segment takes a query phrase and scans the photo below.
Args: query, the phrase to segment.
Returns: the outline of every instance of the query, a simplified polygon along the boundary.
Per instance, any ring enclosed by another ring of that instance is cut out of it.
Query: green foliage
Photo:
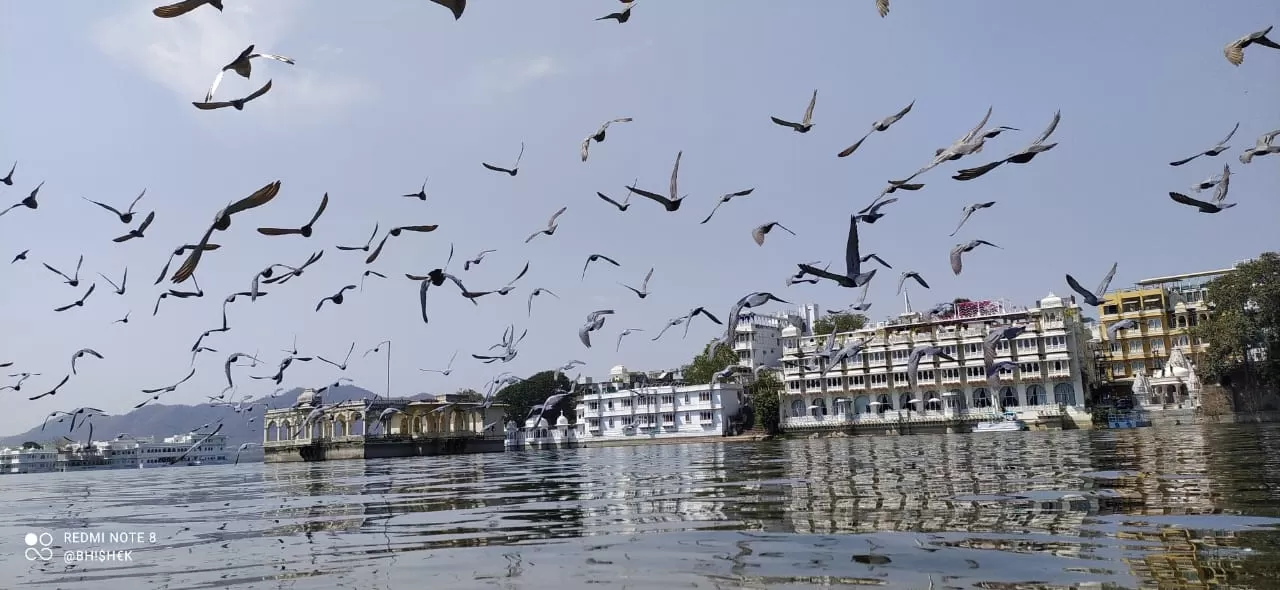
[[[531,407],[542,403],[558,390],[564,391],[572,389],[573,383],[562,374],[554,371],[543,371],[519,382],[506,386],[495,394],[495,402],[507,405],[506,420],[515,420],[522,428],[529,413]],[[565,398],[553,409],[543,413],[548,422],[554,424],[562,412],[571,418],[576,396],[571,395]]]
[[[705,347],[703,352],[698,355],[687,365],[683,367],[682,372],[683,381],[688,384],[699,384],[710,383],[714,374],[739,361],[736,353],[731,346],[717,346],[717,341],[713,341]]]
[[[818,320],[813,327],[814,334],[829,335],[834,327],[841,333],[848,332],[863,328],[867,324],[868,318],[862,314],[850,313],[839,313],[835,314],[831,314]]]
[[[1270,387],[1280,386],[1280,255],[1267,251],[1253,261],[1237,266],[1235,271],[1216,278],[1208,284],[1207,301],[1212,305],[1209,320],[1200,322],[1193,330],[1193,335],[1209,345],[1200,362],[1210,379],[1219,380],[1243,364],[1251,377]],[[1257,363],[1246,357],[1245,350],[1261,347],[1265,352],[1265,360]]]
[[[484,395],[473,389],[467,388],[461,388],[456,391],[455,395],[460,402],[480,403],[484,401]]]
[[[783,390],[783,385],[772,371],[761,371],[752,384],[746,388],[751,402],[756,424],[765,430],[767,434],[774,435],[780,433],[780,405],[779,396]]]

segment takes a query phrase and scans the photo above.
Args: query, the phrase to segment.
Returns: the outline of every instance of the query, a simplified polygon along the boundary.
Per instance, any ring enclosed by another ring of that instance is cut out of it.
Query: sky
[[[649,341],[668,319],[705,305],[724,320],[731,304],[747,292],[768,291],[793,303],[843,308],[859,293],[830,284],[784,286],[800,261],[842,261],[849,216],[972,128],[991,105],[990,125],[1014,126],[977,153],[924,174],[920,192],[901,192],[879,222],[861,227],[862,252],[877,252],[895,267],[881,270],[870,288],[873,320],[901,312],[897,273],[915,269],[932,287],[909,290],[918,309],[961,296],[1031,305],[1049,292],[1066,295],[1065,272],[1092,286],[1117,261],[1116,288],[1147,277],[1222,268],[1276,246],[1278,155],[1239,164],[1238,153],[1280,123],[1280,52],[1255,45],[1237,68],[1222,57],[1226,42],[1280,21],[1280,4],[1266,0],[1217,5],[1184,2],[958,3],[895,2],[887,19],[878,17],[873,1],[824,0],[803,13],[773,2],[638,2],[627,24],[592,20],[620,7],[619,2],[474,2],[458,22],[444,8],[422,0],[387,0],[370,10],[345,2],[227,0],[224,13],[205,7],[172,20],[153,17],[154,2],[6,2],[0,31],[5,83],[0,89],[0,173],[17,160],[13,186],[0,186],[0,207],[19,201],[42,180],[38,211],[19,208],[0,218],[0,361],[35,374],[0,412],[0,433],[26,430],[52,411],[91,406],[118,414],[189,373],[195,337],[220,323],[222,298],[248,288],[254,273],[272,263],[297,265],[324,249],[323,260],[256,303],[233,303],[228,312],[232,331],[207,338],[193,379],[161,401],[198,404],[226,387],[222,363],[231,352],[257,353],[270,367],[236,369],[237,396],[270,394],[275,385],[243,376],[269,374],[296,338],[300,353],[338,360],[356,343],[347,372],[316,362],[293,365],[282,385],[319,387],[343,375],[375,393],[385,393],[385,356],[362,354],[382,341],[392,340],[391,394],[480,389],[501,370],[524,375],[581,359],[585,376],[605,377],[613,364],[648,371],[681,366],[724,329],[698,318],[686,337]],[[278,179],[282,190],[271,204],[236,216],[195,273],[205,298],[166,301],[151,315],[157,295],[174,284],[152,285],[172,248],[197,241],[220,207]],[[296,65],[256,59],[250,81],[229,73],[217,96],[238,98],[272,80],[274,89],[242,110],[196,110],[216,72],[249,44],[296,60]],[[444,265],[451,243],[457,250],[450,268],[473,290],[497,289],[530,264],[514,293],[469,302],[447,287],[431,291],[427,325],[418,316],[418,285],[404,277]],[[950,179],[955,170],[998,159],[1032,141],[1061,109],[1054,150],[966,183]],[[1212,216],[1175,203],[1167,197],[1219,172],[1231,163],[1230,210]],[[637,195],[624,213],[595,197],[596,190],[621,200],[629,183],[663,194],[678,151],[684,207],[673,214]],[[436,232],[392,238],[374,265],[333,245],[364,243],[375,226],[438,224]],[[82,197],[124,207],[145,187],[138,214],[157,212],[143,239],[112,243],[129,228]],[[498,342],[508,325],[529,333],[512,363],[486,365],[469,357]],[[326,192],[331,200],[312,237],[259,235],[253,228],[304,224]],[[913,111],[845,159],[834,155],[914,99]],[[770,115],[798,121],[814,89],[819,90],[812,131],[803,135],[770,123]],[[947,266],[950,247],[974,238],[1003,247],[971,252],[959,277]],[[616,309],[587,350],[576,335],[590,310]],[[80,359],[77,374],[54,396],[28,402],[69,373],[71,353],[87,346],[106,357]],[[1211,147],[1239,121],[1229,152],[1173,168],[1167,163]],[[381,272],[339,305],[314,310],[317,300],[359,280],[366,268]],[[605,120],[633,117],[612,127],[583,164],[578,144]],[[776,220],[798,235],[774,231],[760,248],[749,237],[753,226]],[[82,286],[71,288],[39,263],[70,272],[83,253]],[[997,201],[949,238],[967,203]],[[486,171],[480,162],[508,165],[526,145],[517,177]],[[556,234],[523,241],[565,205]],[[721,194],[754,187],[699,225]],[[637,285],[652,267],[651,296],[641,300],[618,283]],[[622,268],[596,263],[582,281],[582,264],[591,252],[615,258]],[[83,307],[55,314],[94,281],[99,286]],[[118,297],[98,272],[116,281],[128,267],[127,294]],[[461,262],[487,248],[497,250],[468,272]],[[614,352],[617,334],[625,328],[645,329]],[[527,295],[538,286],[561,297],[539,296],[529,317]],[[405,199],[427,180],[428,200]],[[457,351],[448,377],[418,369],[444,368]],[[28,248],[29,260],[7,263]]]

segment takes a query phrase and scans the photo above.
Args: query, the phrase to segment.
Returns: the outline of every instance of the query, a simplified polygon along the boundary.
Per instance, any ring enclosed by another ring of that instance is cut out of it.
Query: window
[[[701,411],[700,414],[700,422],[707,423],[714,422],[714,416],[713,412],[707,411]]]
[[[1112,375],[1117,377],[1126,375],[1124,363],[1117,362],[1112,364],[1111,369]]]
[[[599,419],[595,418],[590,418],[588,421],[589,428],[592,430],[600,430],[600,423]]]
[[[892,360],[897,361],[904,360],[909,358],[910,352],[909,350],[891,350],[891,356]]]
[[[607,409],[610,410],[614,410],[614,401],[610,399],[607,403]]]
[[[1038,351],[1037,339],[1034,338],[1017,339],[1017,349],[1020,354]]]
[[[931,383],[935,381],[935,370],[917,370],[917,383]]]
[[[845,378],[847,383],[852,386],[857,387],[861,387],[865,385],[865,377],[861,375],[854,375],[856,376],[847,377]]]
[[[1103,308],[1103,314],[1114,315],[1118,313],[1118,306],[1114,305],[1104,305]]]
[[[1019,364],[1019,369],[1021,373],[1022,377],[1035,376],[1039,375],[1041,371],[1039,362],[1025,362]]]
[[[970,343],[965,345],[965,352],[966,356],[978,354],[982,354],[982,343]]]
[[[675,402],[675,395],[662,395],[661,398],[661,404],[673,405]]]
[[[1131,353],[1143,353],[1143,344],[1141,339],[1135,339],[1128,342],[1128,351]]]
[[[788,390],[793,391],[800,391],[800,382],[797,380],[792,380],[787,383]]]
[[[607,422],[608,428],[612,429],[615,425],[614,418],[610,417]]]
[[[1050,367],[1050,372],[1067,372],[1069,369],[1069,362],[1057,360],[1051,362]]]
[[[1145,374],[1146,367],[1145,362],[1141,361],[1135,361],[1130,364],[1132,375],[1136,376],[1141,374]]]
[[[981,408],[991,407],[991,401],[988,393],[985,388],[979,387],[974,390],[973,393],[974,407]]]
[[[699,395],[699,402],[711,402],[711,392],[700,392]]]
[[[1153,353],[1160,352],[1164,349],[1164,340],[1161,338],[1150,338],[1148,344],[1149,348]]]
[[[1174,338],[1174,346],[1185,347],[1190,345],[1190,340],[1188,335],[1179,335]]]
[[[628,408],[632,407],[633,403],[631,399],[625,399],[621,400],[621,406],[624,408]]]
[[[685,413],[683,414],[684,418],[684,422],[687,424],[692,422],[692,417],[691,413]]]
[[[952,381],[960,379],[960,374],[959,369],[942,369],[941,372],[943,381]]]
[[[673,413],[662,413],[662,422],[665,424],[673,424],[675,421],[675,417]]]
[[[943,347],[944,351],[944,355],[945,354],[954,358],[957,356],[957,345],[948,345]]]
[[[842,378],[838,377],[832,378],[826,378],[826,384],[827,388],[837,388],[841,387],[842,383]]]
[[[1161,318],[1151,318],[1147,320],[1147,330],[1160,330],[1163,326]]]
[[[966,377],[969,379],[985,379],[985,368],[982,366],[966,366],[965,369]]]
[[[888,376],[883,373],[877,373],[869,376],[870,382],[873,387],[879,386],[883,386],[887,385],[888,381]]]
[[[1043,339],[1046,350],[1058,349],[1066,347],[1066,336],[1054,335],[1056,336],[1047,336]]]
[[[589,402],[588,403],[588,409],[593,411],[599,409],[599,403],[596,401],[591,401]]]
[[[820,379],[807,379],[805,383],[806,389],[815,389],[813,390],[819,389],[820,385]]]
[[[689,402],[690,404],[690,394],[685,392],[684,397],[684,403],[688,404]]]
[[[905,372],[897,372],[893,373],[894,383],[895,386],[905,385],[909,384],[909,378],[908,373],[904,371]]]
[[[1115,341],[1110,341],[1110,352],[1117,353],[1121,351],[1121,347],[1119,342]]]

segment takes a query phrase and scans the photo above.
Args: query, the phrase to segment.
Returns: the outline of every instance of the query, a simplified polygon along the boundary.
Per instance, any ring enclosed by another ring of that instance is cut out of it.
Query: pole
[[[391,388],[390,390],[391,377],[390,373],[391,369],[391,360],[392,344],[389,339],[387,342],[386,369],[386,378],[385,395],[389,400],[391,397]]]

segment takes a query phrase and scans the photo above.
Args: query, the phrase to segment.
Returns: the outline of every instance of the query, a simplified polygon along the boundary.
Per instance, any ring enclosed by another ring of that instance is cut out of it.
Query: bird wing
[[[679,199],[677,180],[680,163],[682,156],[682,150],[677,155],[673,168],[670,181],[670,198],[672,202]]]
[[[296,234],[300,234],[302,233],[301,229],[293,228],[274,228],[267,227],[263,228],[257,228],[257,231],[261,234],[270,236],[274,236]]]
[[[1200,208],[1213,208],[1210,203],[1198,200],[1176,192],[1169,192],[1170,197],[1176,202],[1186,205],[1194,206]]]
[[[526,262],[521,272],[513,279],[508,283],[508,286],[514,283],[524,276],[529,269],[529,262]]]
[[[1240,124],[1238,121],[1229,133],[1229,134],[1220,141],[1215,144],[1215,147],[1221,147],[1225,145],[1232,138],[1239,128]]]
[[[988,121],[993,111],[993,106],[990,106],[986,114],[980,122],[965,135],[962,138],[958,143],[968,143],[973,141],[982,130]]]
[[[1230,174],[1229,164],[1224,164],[1224,169],[1215,190],[1213,197],[1213,202],[1216,204],[1221,204],[1227,196],[1229,190]]]
[[[818,91],[815,89],[812,94],[811,99],[808,104],[801,125],[810,125],[812,121],[813,112],[815,108]]]
[[[1180,160],[1178,160],[1170,163],[1171,166],[1180,166],[1184,164],[1188,163],[1198,158],[1205,154],[1201,153],[1198,153],[1194,155]]]
[[[1065,277],[1066,281],[1071,289],[1075,291],[1084,297],[1090,299],[1097,297],[1088,291],[1073,277],[1069,273]]]
[[[623,205],[600,192],[596,192],[597,196],[602,199],[608,202],[618,208],[622,210]]]
[[[225,70],[220,70],[217,74],[205,97],[204,102],[207,103],[211,102],[213,97],[225,74]]]
[[[716,204],[706,218],[704,218],[699,224],[706,224],[711,218],[721,205],[728,201],[722,199]]]
[[[954,274],[959,275],[962,269],[962,254],[964,250],[964,245],[959,245],[952,248],[950,252],[950,264]]]
[[[751,233],[753,239],[759,247],[763,245],[769,224],[764,224],[753,229]]]
[[[548,222],[548,227],[554,226],[557,220],[562,214],[566,212],[568,206],[564,206],[554,213],[550,218]]]
[[[432,2],[447,8],[452,12],[456,20],[460,19],[466,7],[466,0],[431,0]]]
[[[590,142],[592,138],[590,136],[582,141],[580,152],[581,160],[584,162],[588,160]]]
[[[313,216],[310,220],[306,225],[309,226],[315,223],[326,209],[329,202],[327,191],[323,196],[319,206],[317,210]]]
[[[296,62],[291,58],[274,54],[262,53],[253,53],[247,56],[248,59],[259,58],[267,58],[293,65]]]
[[[67,275],[46,263],[42,263],[42,265],[49,270],[58,274],[68,281],[72,280]]]
[[[1117,271],[1118,266],[1118,262],[1114,262],[1112,266],[1099,284],[1097,288],[1094,292],[1095,296],[1100,297],[1105,293],[1113,279]]]
[[[880,16],[883,18],[889,13],[890,9],[889,4],[889,0],[876,0],[876,6]]]
[[[85,200],[96,205],[105,209],[119,216],[123,214],[113,207],[104,203],[99,202],[82,197]]]
[[[155,212],[151,211],[143,221],[141,225],[137,228],[136,232],[140,234],[144,232],[154,220],[155,216]]]
[[[483,167],[492,171],[510,173],[510,170],[492,165],[484,162],[481,163]]]
[[[977,167],[958,170],[952,177],[953,179],[963,181],[971,180],[982,176],[1006,162],[1006,159],[1001,159]]]
[[[964,215],[954,231],[948,235],[954,236],[964,224],[974,211],[972,208],[966,207]]]
[[[272,85],[272,81],[268,80],[263,86],[251,94],[247,96],[243,99],[243,102],[248,102],[253,100],[267,93],[271,89]]]
[[[222,213],[226,216],[230,216],[235,214],[241,212],[264,205],[276,197],[280,189],[281,181],[277,180],[264,186],[245,198],[235,202],[228,206]]]
[[[212,110],[232,106],[232,103],[228,102],[209,102],[193,102],[192,104],[197,108],[203,110]]]
[[[579,329],[578,333],[580,340],[586,347],[590,348],[591,346],[589,334],[593,325],[593,322],[588,322]]]
[[[841,158],[846,157],[854,153],[866,139],[870,136],[870,131],[868,133],[851,145],[838,153],[837,156]]]
[[[860,267],[861,261],[859,253],[859,241],[856,216],[851,216],[846,246],[846,257],[847,277],[852,278],[860,274]]]
[[[920,349],[911,350],[908,360],[907,369],[909,384],[909,392],[915,393],[917,387],[917,371],[919,360],[922,355]]]
[[[163,18],[173,18],[185,14],[198,7],[207,3],[209,0],[183,0],[176,3],[159,7],[153,9],[153,14],[158,17]]]
[[[628,191],[646,197],[659,203],[665,206],[670,205],[674,201],[663,196],[646,190],[633,187],[626,187]]]
[[[599,260],[603,260],[612,264],[617,267],[620,267],[620,264],[611,258],[603,255],[597,255]]]

